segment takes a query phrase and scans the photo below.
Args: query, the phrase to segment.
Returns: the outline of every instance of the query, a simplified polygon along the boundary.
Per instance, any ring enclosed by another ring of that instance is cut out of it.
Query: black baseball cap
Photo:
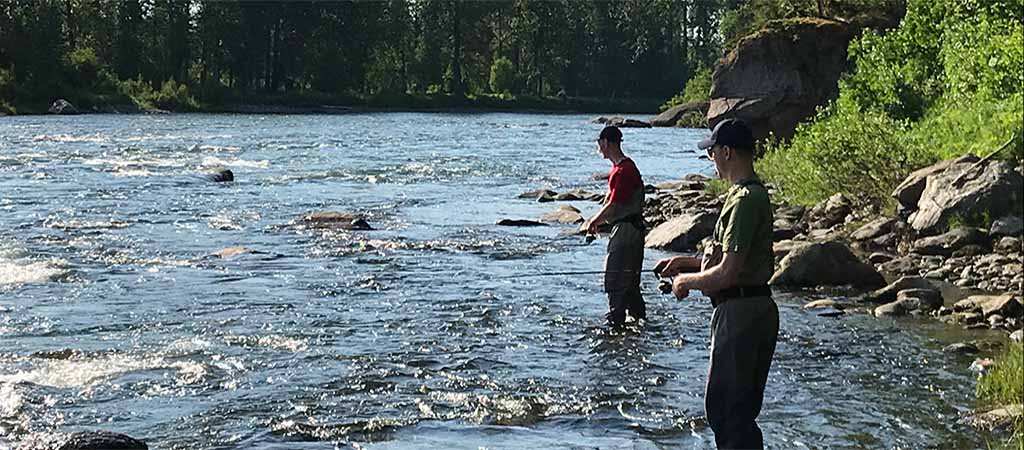
[[[601,139],[605,139],[611,142],[621,142],[623,136],[619,128],[615,126],[607,126],[603,128],[599,136],[599,140]]]
[[[742,120],[730,118],[719,122],[715,127],[710,137],[699,142],[697,147],[702,150],[706,150],[710,148],[714,145],[725,145],[734,148],[745,150],[753,150],[755,142],[751,130]]]

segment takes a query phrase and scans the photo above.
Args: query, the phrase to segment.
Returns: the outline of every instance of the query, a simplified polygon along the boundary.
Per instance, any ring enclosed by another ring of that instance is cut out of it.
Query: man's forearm
[[[607,221],[609,217],[612,217],[617,205],[609,202],[604,205],[599,211],[591,220],[591,222],[599,225]]]
[[[678,275],[677,277],[684,277],[679,281],[688,287],[705,292],[715,292],[723,290],[731,286],[735,281],[725,269],[721,263],[715,266],[703,271],[695,273],[686,273]]]

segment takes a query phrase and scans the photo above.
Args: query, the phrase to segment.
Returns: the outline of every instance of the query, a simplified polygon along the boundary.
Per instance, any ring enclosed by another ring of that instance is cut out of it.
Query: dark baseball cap
[[[598,139],[605,139],[611,142],[621,142],[623,136],[619,128],[615,126],[606,126],[601,132]]]
[[[697,147],[702,150],[706,150],[717,144],[745,150],[753,150],[755,142],[750,129],[742,120],[729,118],[719,122],[715,127],[710,137],[699,142]]]

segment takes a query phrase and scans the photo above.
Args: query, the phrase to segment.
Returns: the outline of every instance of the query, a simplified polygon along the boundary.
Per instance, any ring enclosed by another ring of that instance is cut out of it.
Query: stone
[[[1009,334],[1009,339],[1014,342],[1019,342],[1017,343],[1024,341],[1024,330],[1020,329],[1016,330]]]
[[[780,219],[795,223],[801,220],[806,212],[806,208],[798,205],[792,206],[781,206],[776,209],[773,214],[775,219]]]
[[[361,215],[349,213],[333,212],[329,211],[327,212],[316,212],[305,216],[300,220],[304,225],[314,228],[329,228],[351,230],[373,230],[369,224]]]
[[[933,288],[912,288],[898,291],[896,298],[898,302],[902,302],[908,310],[917,310],[929,313],[936,311],[943,306],[943,299],[940,291]]]
[[[562,205],[557,209],[540,216],[540,221],[548,223],[569,224],[576,224],[584,222],[584,219],[579,209],[568,205]]]
[[[986,248],[979,245],[971,244],[963,247],[953,252],[951,256],[956,257],[966,257],[977,256],[985,254],[989,251]]]
[[[848,67],[847,48],[851,39],[859,34],[865,24],[814,18],[794,18],[772,22],[758,31],[740,40],[737,46],[716,64],[712,77],[711,99],[707,116],[712,127],[725,118],[739,118],[748,123],[756,140],[773,135],[785,140],[792,137],[797,123],[815,115],[817,108],[838,97],[838,79]]]
[[[812,301],[802,306],[802,308],[806,310],[811,309],[835,308],[839,303],[832,299],[823,299],[819,300]]]
[[[780,266],[768,283],[775,286],[807,286],[814,287],[826,285],[851,285],[855,287],[876,287],[884,285],[884,278],[870,265],[858,259],[846,245],[835,241],[810,244],[794,249],[782,259]]]
[[[996,220],[991,224],[989,232],[992,236],[1000,237],[1005,236],[1022,236],[1024,233],[1024,220],[1019,216],[1009,215]]]
[[[533,227],[548,226],[545,223],[537,221],[526,219],[502,219],[498,221],[497,220],[496,225],[500,226],[519,227]]]
[[[950,170],[958,173],[963,171],[972,164],[980,160],[980,158],[972,154],[968,154],[955,159],[945,160],[930,166],[912,172],[893,192],[892,196],[905,208],[916,210],[919,199],[924,190],[926,185],[927,177],[932,175]]]
[[[600,201],[604,199],[604,195],[597,193],[595,193],[580,189],[575,189],[567,192],[555,195],[553,200],[560,201]]]
[[[884,248],[893,248],[897,245],[898,237],[895,233],[888,233],[881,236],[879,236],[871,240],[871,242],[874,246]]]
[[[599,117],[593,120],[594,123],[604,124],[608,126],[615,126],[621,128],[651,128],[652,126],[650,123],[634,119],[632,119],[615,116],[616,117]]]
[[[51,104],[50,108],[49,106],[48,112],[52,114],[65,115],[76,115],[81,113],[73,104],[68,101],[64,99],[58,99]]]
[[[1011,253],[1018,252],[1022,251],[1022,240],[1019,238],[1006,236],[1008,237],[1003,237],[995,244],[994,249],[999,252],[1004,253]]]
[[[989,237],[977,228],[965,227],[961,227],[937,236],[928,237],[920,239],[913,244],[912,251],[915,253],[925,255],[933,255],[950,256],[956,251],[966,246],[971,245],[985,246],[989,244]]]
[[[232,257],[248,253],[251,251],[245,247],[237,246],[235,247],[231,247],[225,248],[211,254],[210,256],[226,259],[232,258]]]
[[[822,229],[827,229],[844,222],[846,218],[852,211],[852,204],[844,195],[838,193],[833,195],[824,201],[814,206],[807,214],[809,223],[813,228]]]
[[[951,219],[958,217],[1000,217],[1010,214],[1019,213],[1024,195],[1024,177],[1014,170],[1013,162],[997,160],[990,160],[983,164],[972,165],[962,172],[947,171],[928,176],[925,189],[918,202],[918,210],[910,216],[911,227],[918,232],[931,232],[945,228]]]
[[[993,328],[997,328],[1001,326],[1005,320],[1003,316],[995,314],[988,317],[988,321],[989,325]]]
[[[893,229],[893,225],[896,223],[896,219],[882,217],[871,221],[865,224],[852,233],[850,237],[855,240],[861,241],[874,239],[879,237],[888,233]]]
[[[777,242],[789,240],[793,239],[798,234],[796,230],[787,222],[782,222],[783,225],[780,226],[780,221],[776,220],[773,229],[773,242]]]
[[[681,117],[688,113],[698,113],[702,116],[706,117],[709,106],[709,102],[705,101],[696,101],[674,106],[655,116],[648,120],[653,127],[671,127],[675,126]]]
[[[995,408],[988,411],[974,413],[961,420],[961,422],[977,429],[990,430],[1009,426],[1015,422],[1020,420],[1024,413],[1024,407],[1020,404],[1012,404]]]
[[[557,192],[549,189],[540,189],[533,191],[525,192],[519,195],[518,198],[531,199],[539,199],[542,197],[550,197],[552,198],[558,194]]]
[[[971,343],[955,343],[947,346],[943,348],[944,353],[961,354],[975,354],[979,352],[979,348],[975,345]]]
[[[207,173],[202,176],[210,181],[215,182],[234,182],[234,175],[232,171],[228,169],[219,169]]]
[[[809,243],[790,240],[785,240],[781,241],[773,242],[773,250],[776,260],[780,261],[794,249],[803,247],[809,245]]]
[[[662,249],[680,252],[694,251],[699,242],[712,234],[717,218],[714,214],[703,212],[692,214],[682,214],[652,229],[645,238],[645,247]]]
[[[880,252],[876,252],[869,255],[868,260],[873,264],[880,264],[885,263],[891,261],[897,257],[890,253]]]
[[[912,274],[916,275],[919,271],[917,262],[910,256],[902,256],[882,264],[878,267],[883,271],[887,273],[907,275]]]
[[[929,281],[923,278],[915,276],[904,276],[884,287],[867,294],[862,297],[863,301],[876,304],[887,303],[897,300],[899,291],[911,290],[913,289],[920,290],[929,290],[938,292],[938,288]]]
[[[123,434],[107,431],[80,431],[68,433],[34,433],[22,440],[16,450],[148,450],[148,446],[144,442]]]
[[[894,317],[906,315],[908,311],[902,302],[895,301],[876,307],[873,311],[873,315],[876,317]]]
[[[954,304],[954,311],[963,312],[979,312],[986,317],[994,314],[998,314],[1007,317],[1019,317],[1024,309],[1020,301],[1016,296],[1009,294],[1003,295],[974,295],[961,300]]]

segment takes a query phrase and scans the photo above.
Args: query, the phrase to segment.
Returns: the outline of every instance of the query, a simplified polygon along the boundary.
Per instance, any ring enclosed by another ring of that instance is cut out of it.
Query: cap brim
[[[712,147],[715,143],[713,139],[712,138],[709,138],[699,141],[697,145],[698,149],[702,150],[706,150]]]

